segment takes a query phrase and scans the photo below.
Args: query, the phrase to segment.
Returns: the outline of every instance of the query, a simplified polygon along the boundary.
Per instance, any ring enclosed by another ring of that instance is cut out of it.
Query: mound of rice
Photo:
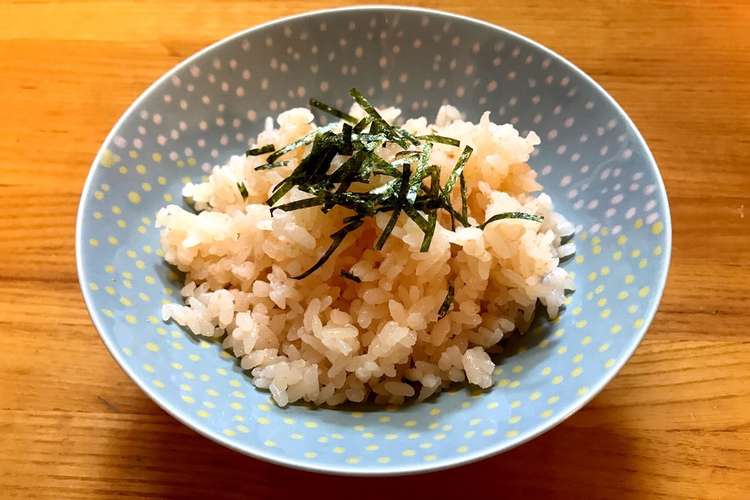
[[[564,290],[573,288],[570,274],[558,266],[561,258],[574,253],[573,243],[561,243],[574,227],[555,211],[547,194],[532,195],[542,189],[527,161],[540,140],[533,131],[523,139],[511,124],[495,125],[486,111],[477,124],[462,120],[456,107],[442,106],[433,125],[423,117],[404,121],[403,127],[414,134],[436,133],[456,138],[475,149],[465,169],[471,223],[480,223],[497,213],[519,211],[544,216],[543,222],[507,219],[490,224],[484,229],[458,227],[451,232],[450,222],[440,218],[428,253],[419,253],[423,232],[404,214],[381,252],[372,247],[391,214],[379,213],[345,241],[323,267],[301,281],[289,278],[309,268],[330,245],[330,235],[343,226],[342,219],[352,213],[338,206],[326,215],[316,208],[270,214],[266,201],[271,191],[309,151],[309,145],[287,154],[288,167],[255,172],[263,157],[232,156],[226,165],[215,167],[205,183],[185,185],[183,195],[193,200],[197,214],[172,204],[159,210],[156,221],[166,261],[185,272],[184,303],[163,305],[163,320],[171,319],[200,336],[220,338],[250,374],[255,386],[268,389],[281,407],[300,399],[316,405],[372,400],[384,404],[400,404],[410,397],[425,399],[454,383],[467,381],[482,388],[491,387],[494,365],[489,354],[500,350],[498,343],[514,331],[523,331],[530,325],[538,300],[554,318],[564,302]],[[315,129],[312,112],[299,108],[278,115],[278,129],[269,118],[256,144],[284,145]],[[429,161],[442,169],[441,184],[446,181],[461,149],[436,143]],[[443,319],[437,317],[450,283],[456,288],[452,308]],[[400,110],[391,107],[380,112],[389,121],[399,121]],[[390,160],[399,148],[390,144],[377,152]],[[342,277],[339,271],[348,270],[361,279],[361,284]],[[308,197],[295,189],[283,201]],[[355,105],[350,114],[360,118],[365,114]],[[243,182],[248,194],[244,199],[237,184]],[[461,206],[457,188],[453,206]]]

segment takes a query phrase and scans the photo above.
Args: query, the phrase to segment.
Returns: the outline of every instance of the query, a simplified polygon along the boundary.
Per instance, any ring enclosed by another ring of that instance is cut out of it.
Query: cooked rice
[[[197,214],[173,204],[161,209],[156,217],[166,261],[185,272],[184,303],[163,306],[164,321],[171,319],[200,336],[223,338],[223,346],[235,354],[258,388],[266,388],[281,407],[298,400],[330,405],[374,399],[376,403],[399,404],[413,396],[422,401],[452,384],[467,381],[482,388],[491,387],[494,364],[488,353],[499,352],[498,343],[516,330],[523,331],[530,325],[538,300],[554,318],[564,301],[564,290],[572,288],[572,276],[558,265],[561,258],[574,253],[573,243],[561,244],[561,237],[573,233],[573,226],[555,211],[547,194],[532,195],[542,189],[527,161],[540,140],[532,131],[524,139],[510,124],[496,125],[485,112],[477,124],[462,120],[456,107],[442,106],[433,125],[424,118],[408,119],[402,126],[414,134],[436,133],[459,139],[475,149],[465,169],[470,219],[475,225],[501,212],[520,211],[543,216],[543,222],[507,219],[490,224],[484,229],[458,227],[452,232],[448,221],[440,218],[428,253],[419,253],[423,234],[414,222],[403,214],[382,252],[372,247],[391,214],[380,213],[344,241],[324,266],[303,280],[290,279],[312,265],[330,244],[329,235],[339,229],[348,211],[339,207],[324,215],[318,208],[270,214],[266,201],[273,186],[285,178],[309,150],[309,146],[286,155],[288,167],[255,172],[263,157],[232,156],[226,165],[214,168],[206,183],[185,185],[183,195],[193,200]],[[256,144],[285,145],[316,128],[309,110],[295,109],[279,114],[277,129],[269,119]],[[442,169],[441,183],[445,183],[461,149],[436,143],[429,161]],[[452,309],[443,319],[437,317],[450,283],[456,288]],[[391,107],[381,112],[388,121],[396,121],[401,111]],[[399,148],[390,144],[377,152],[389,160]],[[349,270],[362,280],[360,284],[341,276],[340,270]],[[295,189],[284,198],[290,201],[308,196]],[[249,195],[244,200],[237,185],[244,184]],[[355,105],[351,114],[361,117],[364,113]],[[456,188],[454,206],[461,204]]]

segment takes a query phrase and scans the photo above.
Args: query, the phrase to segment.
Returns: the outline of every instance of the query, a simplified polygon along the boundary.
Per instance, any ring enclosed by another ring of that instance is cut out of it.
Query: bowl
[[[360,475],[406,474],[455,466],[510,449],[555,426],[585,404],[607,384],[637,348],[655,312],[665,283],[671,246],[670,216],[664,187],[650,150],[628,116],[598,84],[562,57],[524,37],[485,22],[436,11],[393,7],[358,7],[308,13],[271,22],[231,36],[195,54],[162,77],[134,102],[109,134],[96,157],[83,190],[77,220],[77,263],[80,282],[89,312],[106,346],[123,369],[157,404],[185,424],[217,442],[257,458],[307,470]],[[350,87],[359,87],[377,105],[395,104],[407,115],[433,116],[441,104],[450,101],[474,121],[487,109],[496,122],[511,122],[521,131],[535,130],[543,140],[531,163],[558,210],[577,225],[577,255],[565,265],[575,273],[576,289],[562,315],[510,340],[494,374],[494,388],[482,393],[459,387],[426,401],[397,408],[358,406],[334,409],[292,405],[283,409],[272,404],[267,392],[255,388],[229,354],[160,319],[161,304],[179,299],[180,283],[162,260],[154,217],[158,209],[169,202],[181,203],[182,183],[201,179],[211,167],[244,150],[263,126],[265,117],[305,104],[311,96],[342,106]]]

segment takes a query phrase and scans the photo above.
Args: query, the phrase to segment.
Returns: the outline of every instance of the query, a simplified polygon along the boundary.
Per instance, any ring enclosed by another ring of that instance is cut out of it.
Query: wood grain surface
[[[566,56],[601,83],[621,104],[639,126],[662,169],[671,203],[674,228],[672,268],[662,304],[647,337],[623,371],[593,402],[557,428],[526,445],[486,461],[447,472],[391,479],[338,478],[294,471],[247,458],[204,439],[166,415],[127,378],[106,351],[88,317],[78,288],[74,258],[74,222],[78,199],[92,158],[114,121],[149,84],[189,54],[233,32],[281,16],[340,4],[321,1],[258,1],[60,2],[3,0],[0,7],[0,198],[4,211],[0,217],[0,381],[0,498],[174,498],[287,498],[319,489],[335,497],[390,498],[398,491],[417,499],[454,496],[608,498],[747,498],[750,494],[750,335],[747,313],[750,271],[750,133],[750,4],[742,1],[510,1],[452,0],[413,3],[481,18],[525,34]]]

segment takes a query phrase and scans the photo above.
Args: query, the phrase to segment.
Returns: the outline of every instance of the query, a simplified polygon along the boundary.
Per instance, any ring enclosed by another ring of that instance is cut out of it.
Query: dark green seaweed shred
[[[488,225],[493,222],[506,219],[520,219],[532,221],[537,222],[542,222],[543,217],[531,214],[520,212],[507,212],[503,213],[497,214],[491,217],[483,223],[478,226],[482,230]]]
[[[350,271],[342,270],[340,272],[341,276],[350,280],[356,283],[361,283],[361,279]]]
[[[417,135],[416,139],[426,142],[430,142],[439,143],[456,147],[460,147],[460,140],[453,138],[434,134],[418,136]]]
[[[290,163],[289,162],[288,160],[281,160],[283,161],[279,161],[270,163],[266,163],[256,167],[253,169],[257,171],[262,170],[266,170],[281,167],[286,166]]]
[[[320,110],[330,114],[340,119],[353,124],[357,124],[358,120],[354,117],[346,113],[315,98],[311,98],[309,101],[309,105]]]
[[[407,200],[407,195],[409,188],[410,167],[408,164],[404,166],[402,176],[401,175],[398,197],[390,219],[377,241],[374,247],[378,250],[381,250],[396,224],[400,215],[402,208]]]
[[[239,181],[236,185],[243,199],[247,197],[249,193],[244,183]]]
[[[336,232],[331,235],[332,243],[323,255],[318,260],[314,265],[300,275],[290,277],[293,279],[300,280],[308,276],[321,267],[330,257],[335,251],[349,233],[355,230],[361,226],[363,222],[361,218],[354,220]]]
[[[273,152],[275,149],[275,145],[271,144],[266,145],[249,149],[245,152],[246,156],[258,156],[264,154]]]
[[[467,191],[465,177],[462,171],[459,177],[460,188],[461,204],[461,214],[463,219],[468,220],[468,214]]]
[[[438,311],[438,319],[444,318],[448,313],[451,307],[453,301],[454,295],[454,288],[452,284],[450,284],[445,298],[443,302]]]

